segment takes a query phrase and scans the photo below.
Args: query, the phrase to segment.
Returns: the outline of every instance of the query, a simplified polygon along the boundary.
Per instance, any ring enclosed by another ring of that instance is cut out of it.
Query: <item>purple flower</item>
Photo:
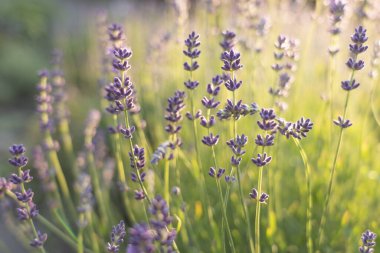
[[[114,226],[113,226],[111,234],[111,242],[108,242],[107,247],[108,252],[110,252],[114,253],[119,252],[120,245],[124,240],[125,234],[126,236],[125,224],[123,220],[121,220],[120,223]]]
[[[242,81],[237,81],[234,77],[233,81],[232,79],[227,80],[225,83],[226,88],[230,91],[234,91],[238,89],[238,87],[239,89],[242,83]]]
[[[202,139],[202,143],[208,146],[213,146],[217,144],[219,140],[219,135],[215,135],[215,137],[211,132],[209,136],[204,136]]]
[[[209,109],[215,109],[220,103],[219,101],[215,101],[215,98],[213,97],[210,99],[206,97],[203,97],[202,101],[201,101],[204,106]]]
[[[128,243],[127,251],[125,252],[130,253],[139,253],[143,252],[148,253],[152,253],[155,251],[154,240],[154,230],[150,229],[148,225],[144,224],[135,224],[129,231],[129,235],[130,235]]]
[[[220,45],[223,49],[223,51],[229,51],[233,49],[236,43],[235,39],[236,35],[234,32],[227,30],[222,32],[223,39],[221,43],[220,41]]]
[[[6,191],[11,189],[12,187],[12,186],[11,182],[8,182],[6,178],[0,177],[0,199],[3,195],[5,191],[6,193]]]
[[[240,64],[240,53],[233,51],[235,50],[231,50],[229,51],[225,51],[222,55],[222,60],[224,64],[222,67],[222,70],[227,71],[234,71],[238,70],[244,66]]]
[[[206,128],[210,128],[215,125],[215,117],[212,115],[211,115],[209,120],[208,120],[203,116],[200,117],[200,125],[201,125]]]
[[[210,175],[211,177],[219,179],[221,177],[222,177],[225,172],[225,169],[223,168],[219,168],[217,172],[216,169],[214,167],[210,167],[209,171],[208,175],[209,173],[209,177]]]
[[[35,238],[31,241],[30,245],[33,247],[39,248],[37,247],[42,247],[45,242],[47,239],[47,235],[46,233],[42,233],[39,231],[37,231],[37,238]]]
[[[242,134],[241,136],[237,135],[236,138],[231,139],[225,143],[230,147],[230,148],[237,157],[241,156],[245,154],[245,152],[242,148],[245,146],[248,141],[248,137],[246,135]]]
[[[261,167],[267,165],[272,159],[272,157],[271,156],[267,156],[267,155],[265,152],[263,155],[259,154],[258,153],[257,158],[252,158],[251,160],[256,166]]]
[[[129,152],[130,162],[131,167],[134,169],[140,170],[144,168],[145,166],[145,152],[144,148],[141,148],[137,145],[135,145],[133,149],[133,153]]]
[[[266,202],[269,198],[269,195],[264,192],[263,192],[260,197],[259,200],[260,203],[266,203],[264,204],[268,203]]]
[[[347,128],[351,126],[352,126],[352,125],[351,121],[347,119],[345,120],[340,116],[338,116],[338,119],[333,121],[335,125],[336,125],[342,128]]]
[[[259,146],[272,146],[274,144],[274,140],[275,136],[271,134],[267,134],[264,138],[262,135],[258,134],[256,140],[255,138],[255,143]]]
[[[254,187],[249,194],[249,196],[253,199],[257,200],[258,194],[258,192]]]
[[[359,249],[360,253],[372,253],[374,252],[374,248],[376,244],[375,240],[376,240],[377,235],[369,230],[367,230],[361,235],[362,244]]]
[[[191,63],[185,62],[184,65],[184,69],[191,72],[199,68],[199,66],[198,62],[193,60],[194,59],[198,58],[201,52],[201,51],[196,48],[200,46],[199,37],[199,35],[197,34],[193,31],[193,32],[189,34],[188,38],[185,41],[186,50],[183,51],[184,54],[191,59]]]
[[[14,144],[10,147],[9,148],[9,152],[14,156],[18,156],[23,154],[27,151],[26,150],[23,144]]]
[[[345,91],[349,91],[357,88],[360,86],[360,83],[356,82],[355,79],[352,79],[352,81],[342,81],[341,84],[342,89],[347,90]]]
[[[23,193],[19,192],[15,192],[15,194],[18,200],[22,202],[27,203],[31,201],[34,195],[34,192],[30,189],[27,190]]]
[[[145,193],[141,190],[135,190],[134,194],[134,198],[137,200],[142,200],[146,198]]]

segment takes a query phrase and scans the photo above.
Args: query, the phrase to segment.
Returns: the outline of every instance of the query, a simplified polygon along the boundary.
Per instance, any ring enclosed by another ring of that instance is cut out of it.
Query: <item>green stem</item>
[[[250,219],[247,211],[247,207],[244,201],[244,196],[242,188],[240,170],[238,166],[236,168],[237,172],[237,176],[238,182],[240,199],[243,210],[245,220],[246,220],[248,235],[248,237],[250,249],[252,253],[255,252],[253,238],[252,236]]]
[[[318,235],[318,249],[320,249],[322,241],[323,241],[323,233],[327,218],[329,204],[332,192],[333,186],[334,176],[336,168],[336,164],[339,153],[342,140],[343,132],[344,128],[340,126],[340,131],[338,139],[338,142],[335,153],[332,168],[330,174],[328,189],[326,196],[320,224]],[[346,117],[347,110],[350,92],[351,91],[347,91],[346,99],[344,109],[343,118],[343,122],[345,121]],[[353,79],[353,73],[351,76],[351,83]]]
[[[261,207],[261,203],[259,200],[260,197],[262,192],[262,184],[263,170],[264,166],[260,166],[259,168],[258,185],[258,190],[257,188],[258,193],[256,206],[255,223],[255,236],[256,248],[255,252],[258,253],[260,253],[260,217]],[[262,154],[264,154],[264,145],[262,148]]]
[[[79,228],[78,238],[77,247],[77,253],[83,253],[84,249],[83,244],[83,226],[80,225]],[[84,215],[83,213],[79,215],[79,223],[82,224],[84,220]]]
[[[307,188],[308,197],[307,216],[306,235],[307,241],[307,245],[308,253],[313,253],[313,249],[312,230],[312,198],[311,177],[311,173],[310,166],[309,164],[307,155],[305,151],[301,145],[298,139],[297,139],[293,137],[292,138],[295,144],[299,150],[301,156],[305,167],[305,173]]]

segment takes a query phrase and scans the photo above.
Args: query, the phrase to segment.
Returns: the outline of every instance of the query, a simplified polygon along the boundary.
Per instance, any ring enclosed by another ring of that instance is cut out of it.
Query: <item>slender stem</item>
[[[311,171],[307,155],[301,144],[298,139],[297,139],[293,137],[292,138],[295,144],[299,150],[301,156],[305,167],[305,173],[307,188],[308,197],[307,216],[306,232],[307,244],[308,253],[313,253],[313,249],[312,230],[312,199],[311,178]]]
[[[241,182],[241,178],[239,166],[236,167],[237,172],[237,176],[238,182],[240,199],[243,210],[245,220],[246,220],[248,236],[249,243],[250,249],[252,253],[255,252],[253,239],[252,235],[250,219],[247,211],[247,207],[244,201],[244,196]]]
[[[335,153],[332,168],[330,174],[328,189],[325,199],[325,201],[321,219],[320,224],[318,235],[318,249],[320,249],[322,241],[323,241],[323,233],[327,218],[329,204],[332,192],[333,186],[334,176],[336,168],[336,164],[339,153],[342,140],[343,132],[344,128],[340,127],[339,137],[338,138],[338,142]],[[346,117],[347,110],[350,92],[351,91],[347,91],[346,99],[344,108],[343,119],[341,120],[345,121]],[[352,76],[351,79],[351,83],[353,79],[353,77]]]
[[[220,183],[218,178],[216,178],[216,182],[219,194],[220,200],[222,204],[222,209],[223,217],[226,227],[227,234],[229,242],[229,243],[231,247],[232,252],[236,252],[233,240],[231,231],[230,229],[228,220],[226,212],[226,206],[224,200]]]
[[[116,161],[116,165],[118,173],[118,176],[120,181],[123,186],[122,193],[122,199],[126,213],[131,220],[132,222],[136,220],[135,219],[133,212],[130,208],[129,200],[126,191],[123,189],[128,186],[127,185],[124,166],[121,154],[121,141],[118,133],[117,133],[113,135],[114,148],[114,152]],[[117,115],[113,115],[113,119],[115,127],[118,124]]]
[[[91,177],[94,190],[95,196],[97,200],[98,206],[100,213],[101,218],[103,221],[103,225],[106,225],[108,222],[108,212],[107,212],[104,198],[103,193],[104,195],[104,191],[101,190],[101,188],[99,180],[98,173],[95,168],[93,155],[90,151],[88,152],[87,153],[87,160]]]
[[[164,189],[165,199],[168,205],[169,205],[170,198],[170,194],[169,183],[170,173],[169,168],[170,170],[169,160],[167,159],[165,159],[165,163],[164,178]]]
[[[260,253],[260,216],[261,206],[261,202],[257,199],[256,207],[255,222],[255,231],[256,253]],[[263,170],[264,166],[260,166],[259,168],[258,185],[258,197],[259,199],[260,198],[262,191],[262,184]],[[262,148],[262,155],[264,152],[264,145]]]
[[[57,209],[54,209],[53,212],[54,218],[55,216],[57,220],[58,220],[61,225],[70,236],[72,239],[77,240],[76,236],[75,235],[72,230],[66,222]]]
[[[83,245],[83,228],[84,230],[83,226],[80,225],[79,230],[78,236],[77,249],[77,253],[83,253],[84,248]],[[82,224],[84,219],[84,215],[83,213],[79,215],[79,223]]]
[[[49,160],[52,166],[54,167],[56,174],[57,179],[65,201],[68,206],[69,211],[72,217],[75,218],[76,216],[75,207],[74,209],[74,204],[70,196],[70,193],[68,185],[64,174],[57,154],[55,150],[51,149],[49,149],[48,154]],[[45,136],[45,140],[48,146],[51,147],[54,145],[53,140],[50,133],[46,132]]]

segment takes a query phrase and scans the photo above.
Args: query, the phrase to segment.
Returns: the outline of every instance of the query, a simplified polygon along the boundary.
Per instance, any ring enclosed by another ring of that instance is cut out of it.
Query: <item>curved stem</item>
[[[260,218],[261,206],[261,202],[257,199],[256,207],[255,220],[255,238],[256,248],[255,252],[257,253],[260,253]],[[263,170],[264,166],[260,166],[259,168],[258,185],[258,190],[257,188],[258,193],[258,197],[259,199],[260,198],[262,191],[262,184]],[[262,148],[262,155],[264,152],[264,145]]]
[[[300,143],[296,138],[292,137],[293,140],[295,144],[299,150],[301,156],[305,167],[305,174],[307,187],[308,199],[308,204],[306,213],[307,213],[306,235],[307,241],[307,245],[308,253],[313,253],[312,229],[312,200],[311,179],[311,172],[308,160],[306,153],[302,147]]]

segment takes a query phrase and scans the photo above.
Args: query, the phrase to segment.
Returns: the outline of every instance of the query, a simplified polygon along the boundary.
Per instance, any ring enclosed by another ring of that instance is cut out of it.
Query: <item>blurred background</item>
[[[245,83],[254,82],[255,87],[242,94],[246,101],[269,105],[270,98],[267,91],[274,78],[272,71],[274,42],[278,35],[284,33],[300,40],[301,65],[295,75],[295,89],[289,100],[290,110],[284,114],[293,120],[302,116],[318,119],[325,90],[329,64],[328,45],[330,41],[328,30],[328,9],[323,4],[319,17],[313,16],[317,7],[315,1],[279,0],[268,1],[265,15],[270,18],[270,32],[261,38],[239,24],[238,20],[242,12],[233,0],[201,0],[197,1],[171,0],[102,1],[98,0],[65,1],[51,0],[0,0],[0,176],[8,175],[12,168],[7,163],[9,146],[14,143],[23,143],[29,148],[39,142],[38,120],[35,111],[36,84],[39,70],[51,67],[53,51],[57,49],[63,52],[63,68],[66,79],[73,141],[77,151],[81,149],[84,120],[91,107],[100,108],[99,83],[102,77],[101,59],[104,52],[98,49],[105,34],[99,34],[99,23],[123,23],[127,37],[127,45],[132,48],[134,55],[131,60],[133,70],[131,74],[136,86],[143,109],[142,114],[149,127],[148,137],[154,148],[164,139],[163,122],[164,106],[167,97],[178,87],[184,89],[183,80],[187,77],[182,68],[183,58],[182,53],[184,37],[192,30],[199,31],[203,47],[199,79],[203,85],[209,82],[212,75],[220,72],[219,56],[221,51],[219,44],[221,31],[228,29],[235,31],[240,40],[239,46],[245,68],[241,77]],[[345,170],[339,179],[343,186],[337,194],[348,202],[347,206],[340,206],[338,197],[334,202],[334,206],[338,211],[332,225],[347,225],[339,231],[332,247],[339,248],[343,252],[353,252],[359,241],[355,239],[369,223],[373,228],[380,228],[380,223],[376,214],[380,209],[378,185],[380,181],[380,163],[375,160],[380,151],[379,139],[380,135],[379,129],[374,119],[370,118],[367,123],[369,134],[361,129],[354,129],[352,137],[343,149],[347,159],[340,163],[341,168],[351,163],[358,167],[364,167],[362,177],[371,181],[356,182],[357,170]],[[369,45],[379,38],[379,17],[372,22],[367,21],[354,11],[363,1],[353,0],[343,27],[341,46],[342,53],[337,57],[337,80],[342,80],[348,75],[344,63],[348,54],[347,45],[354,26],[363,21],[371,31]],[[284,200],[284,204],[289,212],[282,217],[285,221],[281,225],[293,233],[282,233],[282,243],[292,241],[286,252],[303,252],[302,243],[304,213],[300,214],[300,200]],[[322,202],[328,171],[326,167],[328,155],[323,156],[317,135],[306,141],[305,148],[311,150],[310,159],[315,169],[324,169],[315,183],[316,192],[314,197],[317,204]],[[360,102],[367,101],[371,82],[368,76],[369,66],[358,78],[363,79],[362,92],[352,99],[356,106],[351,110],[352,118],[358,122],[367,105]],[[300,193],[297,185],[293,185],[293,176],[282,171],[278,176],[285,175],[291,179],[285,183],[290,192]],[[285,152],[281,166],[291,168],[293,162],[302,167],[301,161],[288,160]],[[0,239],[7,242],[14,238],[0,225]],[[336,111],[341,109],[343,103],[338,96]],[[365,192],[370,191],[372,198],[364,201]],[[191,133],[185,130],[184,139],[191,139]],[[345,240],[350,240],[349,251],[345,251]],[[299,178],[303,178],[303,171],[293,171]],[[255,58],[258,54],[256,46],[260,47],[261,60]],[[349,202],[353,198],[363,201],[352,207],[356,203]],[[29,252],[21,247],[11,252]],[[320,129],[316,132],[322,137],[326,129]],[[212,9],[212,5],[221,6],[218,12]],[[350,205],[353,211],[348,214],[344,211]],[[363,148],[356,146],[364,137]],[[369,64],[372,51],[365,56]],[[374,107],[380,106],[380,99],[376,99]],[[340,92],[339,81],[334,92]],[[249,129],[248,121],[247,124],[241,129]],[[216,59],[212,65],[208,59]],[[365,214],[361,215],[362,209],[366,209]],[[367,185],[366,189],[357,186]],[[355,226],[356,222],[362,226]],[[261,40],[260,45],[255,43]]]

